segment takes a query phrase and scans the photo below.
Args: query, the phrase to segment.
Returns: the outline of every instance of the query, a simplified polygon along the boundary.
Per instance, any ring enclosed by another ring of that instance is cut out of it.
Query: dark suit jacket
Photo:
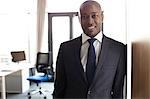
[[[99,59],[94,78],[92,83],[89,89],[88,89],[85,75],[82,64],[81,63],[80,57],[81,41],[81,36],[77,38],[70,41],[65,42],[60,45],[60,47],[57,59],[56,66],[56,80],[55,78],[53,97],[56,98],[75,98],[86,99],[84,98],[91,99],[119,99],[117,98],[121,99],[123,95],[123,91],[124,77],[126,74],[126,49],[125,45],[103,35],[103,38],[101,47],[101,51],[99,57]]]

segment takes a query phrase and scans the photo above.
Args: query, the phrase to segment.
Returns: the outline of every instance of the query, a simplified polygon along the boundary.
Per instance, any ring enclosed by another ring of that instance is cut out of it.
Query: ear
[[[78,17],[80,24],[81,22],[81,16],[79,12],[78,13]]]
[[[104,12],[103,10],[101,13],[102,19],[103,22],[104,16],[103,12]]]

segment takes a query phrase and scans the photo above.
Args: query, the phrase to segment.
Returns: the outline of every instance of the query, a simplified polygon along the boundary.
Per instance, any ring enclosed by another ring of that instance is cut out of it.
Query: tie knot
[[[94,38],[90,38],[92,39],[88,39],[89,44],[93,44],[96,39]]]

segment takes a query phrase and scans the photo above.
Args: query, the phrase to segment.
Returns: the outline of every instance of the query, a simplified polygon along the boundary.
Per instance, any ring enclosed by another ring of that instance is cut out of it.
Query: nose
[[[89,16],[87,21],[88,23],[88,25],[92,25],[94,21],[94,19],[90,16]]]

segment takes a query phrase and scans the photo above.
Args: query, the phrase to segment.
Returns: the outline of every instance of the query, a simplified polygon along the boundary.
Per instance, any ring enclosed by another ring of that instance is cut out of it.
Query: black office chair
[[[31,98],[32,93],[36,94],[34,93],[39,93],[40,95],[44,95],[44,97],[44,99],[46,99],[46,94],[45,96],[44,93],[41,88],[40,83],[42,82],[46,82],[53,81],[53,74],[49,74],[52,72],[53,72],[51,66],[49,66],[53,64],[51,64],[52,62],[50,60],[50,53],[44,53],[38,52],[37,54],[36,69],[38,73],[45,73],[42,75],[38,75],[36,74],[27,78],[27,80],[30,80],[28,81],[33,82],[37,84],[38,88],[38,90],[30,90],[28,93],[28,99],[32,99]]]

